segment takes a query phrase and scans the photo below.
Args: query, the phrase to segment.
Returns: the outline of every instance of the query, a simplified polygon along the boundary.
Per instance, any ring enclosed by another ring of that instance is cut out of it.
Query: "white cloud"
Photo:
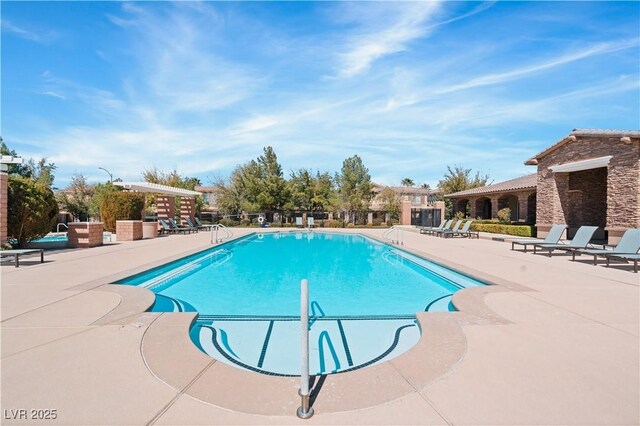
[[[47,44],[55,40],[58,36],[57,32],[49,31],[42,31],[38,30],[28,29],[21,27],[6,19],[3,17],[0,23],[1,25],[2,31],[15,35],[21,38],[39,43]]]

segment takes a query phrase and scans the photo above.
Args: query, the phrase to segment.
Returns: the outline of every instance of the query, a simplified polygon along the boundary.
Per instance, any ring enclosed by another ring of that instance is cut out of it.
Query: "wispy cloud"
[[[369,69],[372,64],[385,56],[406,50],[410,42],[428,35],[429,29],[427,23],[440,11],[440,2],[436,1],[429,2],[409,3],[388,3],[382,5],[381,13],[373,15],[362,10],[352,11],[353,19],[357,21],[357,28],[354,32],[345,42],[346,50],[339,54],[339,65],[337,71],[337,77],[353,77]],[[369,3],[366,7],[381,7]]]
[[[570,52],[555,58],[549,60],[515,69],[506,72],[490,74],[479,77],[473,78],[466,82],[443,88],[437,91],[438,94],[445,94],[478,87],[499,84],[518,79],[549,70],[556,67],[564,65],[594,56],[606,54],[637,47],[640,43],[639,39],[608,42],[598,43],[576,51]]]
[[[19,26],[8,20],[3,18],[1,21],[1,25],[2,31],[11,34],[15,35],[21,38],[39,43],[48,43],[52,41],[57,37],[57,33],[52,31],[40,31],[26,28]]]

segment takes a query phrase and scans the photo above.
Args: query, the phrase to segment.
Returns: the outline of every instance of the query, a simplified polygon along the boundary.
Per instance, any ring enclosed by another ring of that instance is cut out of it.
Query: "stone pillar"
[[[0,245],[5,245],[8,241],[8,224],[7,220],[8,210],[8,174],[5,172],[0,172]]]
[[[433,204],[434,209],[440,210],[440,220],[442,223],[445,219],[445,202],[443,201],[437,201]],[[434,227],[440,225],[440,223],[434,223]]]
[[[180,213],[181,221],[188,217],[193,224],[195,216],[195,199],[192,197],[180,197]],[[187,222],[181,223],[186,226]]]
[[[158,218],[164,219],[165,218],[175,218],[175,198],[172,196],[157,196],[157,212]]]
[[[491,219],[498,219],[499,201],[498,202],[499,196],[497,195],[493,195],[489,197],[491,202]]]
[[[68,224],[68,230],[67,234],[68,240],[68,246],[72,248],[89,248],[103,245],[103,222],[72,222]]]
[[[477,198],[471,198],[469,199],[470,213],[470,218],[472,219],[476,219],[478,216],[476,209],[476,204]]]
[[[402,225],[410,225],[411,223],[411,210],[412,204],[410,200],[404,200],[401,202],[400,223]]]
[[[525,222],[527,220],[528,208],[528,199],[529,193],[520,193],[519,195],[518,193],[519,215],[519,219],[517,219],[521,222]]]
[[[367,217],[367,222],[368,224],[373,223],[373,214],[372,212],[368,212]]]
[[[130,241],[139,240],[143,238],[143,222],[140,220],[117,220],[116,223],[116,234],[118,242],[123,241]]]

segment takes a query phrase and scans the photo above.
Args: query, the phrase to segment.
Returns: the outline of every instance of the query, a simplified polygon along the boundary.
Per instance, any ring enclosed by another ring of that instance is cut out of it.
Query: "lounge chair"
[[[458,220],[452,229],[443,229],[435,231],[434,232],[433,234],[437,236],[442,236],[446,233],[451,232],[457,232],[463,222],[462,220]]]
[[[19,267],[19,259],[21,255],[25,255],[29,254],[40,253],[41,263],[45,262],[44,261],[44,249],[14,249],[10,250],[0,250],[0,257],[10,256],[14,256],[14,265],[16,268]]]
[[[307,224],[309,228],[314,227],[314,217],[310,216],[308,217],[307,218]]]
[[[431,231],[440,230],[444,228],[446,222],[442,221],[439,226],[435,227],[419,227],[420,231],[421,234],[425,234],[431,232]]]
[[[179,226],[173,218],[168,218],[169,223],[172,228],[173,229],[178,232],[189,233],[193,232],[197,232],[197,228],[193,228],[189,226]]]
[[[634,263],[634,273],[638,273],[638,261],[640,261],[640,254],[618,254],[614,255],[613,254],[609,255],[606,255],[606,265],[608,268],[610,264],[610,260],[613,258],[618,258],[627,261],[633,261]]]
[[[438,232],[450,229],[452,222],[453,224],[453,219],[450,219],[445,222],[442,223],[440,227],[426,228],[422,228],[424,229],[420,232],[428,235],[432,235]]]
[[[541,239],[537,238],[533,239],[522,239],[512,240],[512,250],[515,250],[514,245],[524,245],[524,252],[527,252],[527,246],[536,244],[540,243],[551,244],[558,244],[563,234],[567,227],[567,225],[563,224],[554,224],[545,239]]]
[[[579,249],[583,249],[587,248],[593,235],[598,228],[597,226],[581,226],[576,233],[572,240],[565,244],[556,244],[540,243],[534,244],[534,254],[536,253],[536,249],[539,248],[544,249],[548,251],[548,256],[551,257],[552,251],[557,250],[574,251]]]
[[[597,265],[597,256],[606,256],[604,257],[631,254],[637,254],[640,249],[640,228],[636,228],[634,229],[629,229],[625,232],[620,241],[612,250],[601,249],[579,249],[573,252],[572,260],[575,260],[576,255],[586,254],[593,255],[593,265]]]
[[[470,238],[474,235],[479,238],[479,232],[470,230],[470,227],[473,221],[473,220],[466,221],[461,229],[457,231],[452,230],[444,232],[443,236],[446,238],[450,237],[461,236]]]
[[[172,218],[168,218],[168,222],[162,219],[158,219],[161,224],[161,225],[165,230],[165,232],[174,233],[180,232],[183,233],[191,233],[191,228],[185,227],[179,227]]]
[[[296,217],[296,226],[299,227],[303,227],[303,218],[301,217]]]
[[[198,226],[193,223],[189,217],[187,217],[183,219],[186,223],[188,227],[192,228],[193,231],[197,232],[201,229]]]
[[[198,217],[194,217],[195,223],[199,229],[209,230],[215,225],[211,224],[203,224]]]
[[[174,231],[165,220],[161,219],[158,219],[158,223],[159,223],[161,227],[160,231],[161,235],[163,233],[167,233],[167,234],[171,233],[175,233]]]

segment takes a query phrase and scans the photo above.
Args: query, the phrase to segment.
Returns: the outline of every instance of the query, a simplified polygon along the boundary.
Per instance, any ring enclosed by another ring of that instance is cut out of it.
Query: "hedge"
[[[144,194],[122,191],[113,191],[105,194],[100,203],[100,214],[104,229],[110,232],[116,232],[116,220],[142,220],[142,210],[145,204]]]
[[[535,226],[529,225],[509,225],[505,224],[483,223],[477,223],[475,220],[470,227],[474,231],[502,234],[512,235],[524,237],[536,237],[536,230]]]

